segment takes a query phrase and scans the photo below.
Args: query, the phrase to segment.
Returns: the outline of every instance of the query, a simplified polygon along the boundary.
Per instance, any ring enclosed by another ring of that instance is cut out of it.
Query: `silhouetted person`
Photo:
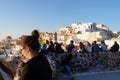
[[[112,46],[110,50],[111,52],[115,52],[119,51],[119,44],[115,41],[113,46]]]
[[[98,53],[99,51],[99,47],[96,41],[94,41],[92,45],[92,52],[94,53]]]
[[[56,42],[55,45],[55,53],[59,53],[58,54],[60,53],[64,53],[64,50],[62,48],[60,43]]]
[[[71,40],[69,45],[68,46],[67,52],[69,53],[72,52],[72,51],[75,47],[74,42],[75,41]]]
[[[55,52],[54,48],[54,44],[53,41],[50,41],[49,47],[47,49],[48,52],[54,53]]]

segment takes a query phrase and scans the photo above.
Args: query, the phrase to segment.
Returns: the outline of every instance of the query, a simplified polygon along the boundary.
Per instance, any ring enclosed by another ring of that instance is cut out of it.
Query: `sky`
[[[120,0],[0,0],[0,39],[2,39],[6,37],[6,36],[10,36],[13,38],[18,38],[22,35],[30,35],[31,31],[35,29],[36,29],[42,32],[55,32],[59,31],[59,28],[63,26],[71,26],[71,24],[76,22],[81,23],[85,23],[94,22],[97,24],[103,24],[110,28],[109,29],[109,30],[114,31],[120,31]]]

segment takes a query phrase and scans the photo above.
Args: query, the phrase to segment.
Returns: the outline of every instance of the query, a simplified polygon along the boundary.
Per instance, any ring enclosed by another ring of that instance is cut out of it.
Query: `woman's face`
[[[29,51],[28,53],[27,47],[22,47],[21,51],[23,56],[26,58],[28,58]]]

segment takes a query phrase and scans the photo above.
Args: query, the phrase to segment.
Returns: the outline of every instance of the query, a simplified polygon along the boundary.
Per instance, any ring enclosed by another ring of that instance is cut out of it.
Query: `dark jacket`
[[[120,44],[116,43],[111,47],[110,51],[112,52],[116,52],[119,51],[119,45]]]
[[[38,56],[37,56],[26,63],[23,68],[22,75],[20,80],[52,80],[52,72],[46,57],[45,57],[41,54]]]

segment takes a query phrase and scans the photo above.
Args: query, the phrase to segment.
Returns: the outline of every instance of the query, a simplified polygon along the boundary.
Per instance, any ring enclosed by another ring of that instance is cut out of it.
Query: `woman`
[[[47,59],[45,58],[47,57],[42,56],[44,55],[40,53],[39,50],[39,42],[37,38],[38,37],[32,36],[22,36],[21,39],[20,43],[21,45],[21,50],[24,57],[26,58],[27,62],[21,65],[22,68],[20,69],[22,74],[19,75],[20,79],[19,77],[19,80],[52,80],[52,72]],[[17,67],[20,68],[20,66]]]

